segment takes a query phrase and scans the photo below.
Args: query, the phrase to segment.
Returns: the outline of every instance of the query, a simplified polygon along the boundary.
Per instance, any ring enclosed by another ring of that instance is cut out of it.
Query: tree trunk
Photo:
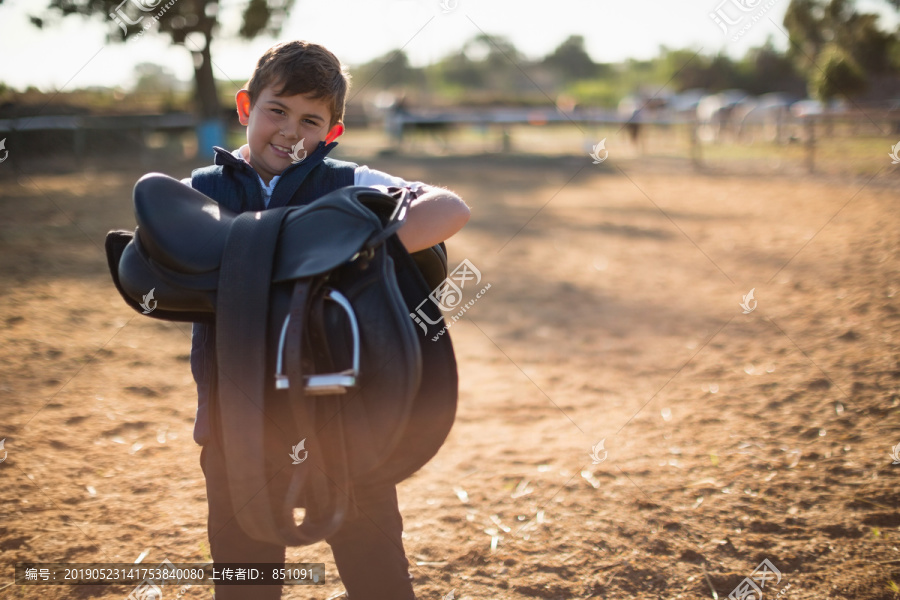
[[[199,53],[192,49],[195,60],[195,77],[199,116],[201,120],[217,120],[221,118],[221,111],[213,73],[210,50],[211,35],[209,31],[205,31],[205,45]]]

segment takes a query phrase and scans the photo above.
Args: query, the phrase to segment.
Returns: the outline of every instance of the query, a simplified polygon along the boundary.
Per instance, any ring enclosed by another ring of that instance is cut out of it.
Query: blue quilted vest
[[[307,204],[328,193],[342,187],[354,185],[356,164],[325,158],[337,142],[326,145],[322,142],[316,150],[300,163],[293,165],[284,171],[274,189],[267,208],[264,203],[264,195],[257,174],[247,162],[224,149],[215,147],[215,165],[194,170],[191,179],[191,186],[234,212],[256,211],[283,206],[294,206]],[[198,405],[193,436],[196,443],[203,445],[209,441],[211,430],[209,407],[210,401],[214,397],[217,377],[215,329],[211,324],[194,323],[190,363],[198,394]]]

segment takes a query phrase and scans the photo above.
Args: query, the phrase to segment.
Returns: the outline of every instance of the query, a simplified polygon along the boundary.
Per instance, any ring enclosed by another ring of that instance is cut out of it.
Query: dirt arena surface
[[[631,160],[593,165],[588,158],[503,157],[387,158],[367,161],[377,169],[454,188],[474,209],[471,223],[449,243],[451,267],[468,258],[491,287],[450,330],[459,360],[460,400],[457,423],[437,457],[399,488],[407,552],[421,599],[577,599],[724,598],[766,558],[780,571],[780,581],[767,583],[764,598],[885,600],[900,597],[890,583],[900,584],[900,465],[892,465],[891,449],[900,442],[900,213],[897,202],[898,172],[887,160],[874,177],[697,175],[684,164]],[[130,188],[145,169],[31,176],[27,169],[0,177],[0,432],[8,455],[0,470],[0,599],[126,598],[133,587],[10,586],[16,561],[131,562],[147,551],[143,563],[208,561],[205,487],[191,433],[196,400],[189,368],[189,327],[147,319],[125,307],[107,275],[102,242],[107,229],[132,227]],[[289,562],[325,562],[325,586],[286,588],[285,598],[322,600],[341,590],[328,546],[288,549]],[[193,587],[181,598],[210,598],[211,587]],[[753,288],[755,310],[745,315],[739,303]],[[165,172],[184,177],[191,167],[173,164]]]

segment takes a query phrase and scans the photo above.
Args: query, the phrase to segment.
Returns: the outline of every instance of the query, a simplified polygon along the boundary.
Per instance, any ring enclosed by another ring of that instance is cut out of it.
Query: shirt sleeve
[[[408,188],[416,195],[429,186],[421,182],[410,182],[398,177],[393,176],[381,171],[371,169],[366,166],[360,166],[355,169],[354,180],[354,185],[367,187],[378,186],[404,188]]]

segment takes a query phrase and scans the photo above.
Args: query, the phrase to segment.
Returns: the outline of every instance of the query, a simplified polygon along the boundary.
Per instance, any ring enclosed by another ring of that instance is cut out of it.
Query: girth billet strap
[[[273,260],[285,208],[238,215],[231,227],[222,258],[216,316],[218,377],[217,404],[212,407],[223,449],[231,498],[238,522],[247,534],[261,541],[288,545],[298,543],[292,539],[284,539],[284,529],[277,523],[270,504],[270,477],[266,467],[266,449],[274,440],[266,440],[265,432],[272,429],[267,420],[264,393],[266,386],[266,330]]]
[[[284,346],[290,398],[289,409],[293,416],[293,423],[279,422],[265,394],[276,393],[275,380],[267,381],[266,336],[273,264],[280,227],[287,209],[272,209],[256,213],[241,213],[231,228],[222,259],[216,319],[219,384],[217,404],[213,409],[226,460],[227,478],[237,521],[246,533],[257,540],[286,546],[309,545],[329,537],[339,529],[352,503],[352,488],[342,420],[337,418],[329,429],[327,440],[317,437],[317,403],[333,400],[333,395],[314,394],[306,384],[316,381],[315,376],[305,377],[302,366],[313,363],[303,355],[311,308],[321,294],[324,277],[315,276],[295,281]],[[306,458],[298,465],[288,461],[290,446],[304,438]],[[306,515],[299,527],[294,518],[293,507],[306,506]]]
[[[291,478],[283,506],[272,506],[276,512],[282,511],[281,525],[285,535],[298,539],[300,544],[311,544],[329,537],[340,529],[352,500],[352,488],[342,419],[337,419],[324,437],[318,429],[320,420],[316,411],[321,403],[330,403],[336,400],[335,394],[323,394],[306,386],[310,379],[304,374],[304,369],[315,364],[314,351],[309,345],[312,309],[328,293],[323,284],[322,277],[300,279],[295,283],[291,301],[285,351],[289,386],[290,405],[299,437],[307,440],[306,447],[309,454],[304,463],[290,468],[297,470]],[[299,527],[293,528],[292,507],[302,505],[307,509],[304,519]]]

